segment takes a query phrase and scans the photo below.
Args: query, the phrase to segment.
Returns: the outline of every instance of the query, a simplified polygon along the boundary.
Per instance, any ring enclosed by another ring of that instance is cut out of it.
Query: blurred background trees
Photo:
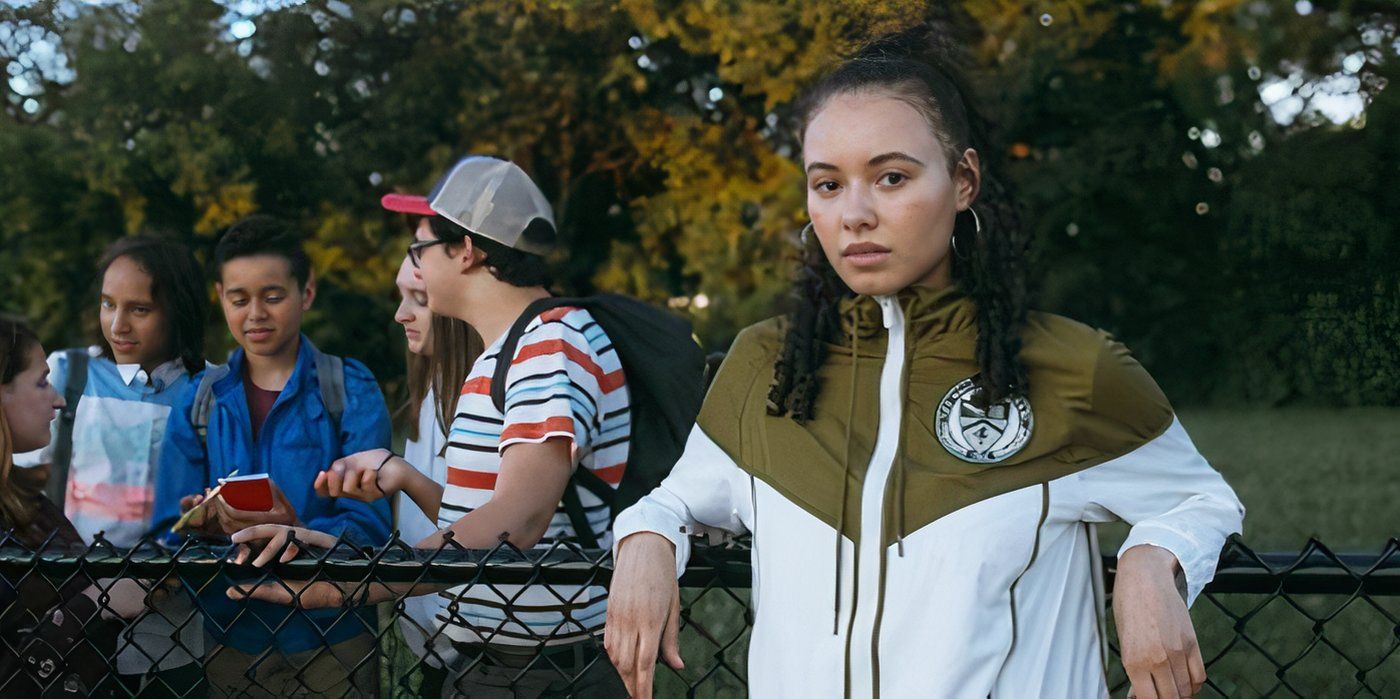
[[[257,210],[296,220],[307,235],[323,286],[307,330],[322,347],[365,359],[390,388],[401,375],[402,338],[392,324],[393,276],[409,236],[403,221],[378,209],[378,197],[389,190],[422,191],[459,155],[471,152],[509,156],[533,174],[556,206],[563,238],[558,287],[572,293],[604,289],[637,294],[691,316],[708,348],[722,350],[740,327],[772,314],[786,292],[805,204],[788,106],[803,83],[868,38],[948,11],[976,57],[983,101],[997,119],[1035,238],[1037,305],[1106,328],[1130,345],[1178,403],[1400,405],[1400,300],[1400,99],[1386,86],[1400,60],[1399,6],[1389,1],[964,0],[960,2],[649,0],[211,2],[207,0],[88,3],[54,0],[0,5],[0,57],[6,76],[0,121],[0,306],[33,318],[50,348],[86,342],[95,336],[93,261],[104,244],[123,234],[145,232],[180,237],[206,259],[219,233],[232,221]],[[211,357],[220,359],[230,346],[220,322],[211,334]]]

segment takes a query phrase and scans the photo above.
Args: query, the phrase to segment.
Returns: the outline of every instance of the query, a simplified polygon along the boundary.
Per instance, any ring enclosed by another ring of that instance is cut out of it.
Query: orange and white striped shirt
[[[572,442],[575,468],[586,468],[614,487],[621,481],[628,457],[631,429],[630,402],[620,360],[605,332],[585,309],[562,307],[544,312],[527,326],[518,343],[508,371],[504,414],[496,409],[491,398],[491,386],[503,339],[496,340],[473,364],[459,397],[449,434],[446,454],[447,478],[437,519],[443,528],[491,499],[501,464],[501,454],[509,445],[565,438]],[[606,609],[606,588],[600,587],[474,585],[460,587],[441,593],[446,602],[440,617],[448,636],[458,641],[533,646],[547,639],[551,645],[574,642],[601,632]],[[576,489],[600,548],[612,546],[609,507],[585,488]],[[573,527],[561,504],[538,547],[574,536]]]

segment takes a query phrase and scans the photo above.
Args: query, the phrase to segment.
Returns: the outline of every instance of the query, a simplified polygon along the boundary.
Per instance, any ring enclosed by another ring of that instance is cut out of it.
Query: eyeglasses
[[[431,241],[421,241],[413,243],[408,246],[408,257],[415,268],[421,268],[421,261],[422,251],[430,247],[451,242],[446,240],[435,240]]]

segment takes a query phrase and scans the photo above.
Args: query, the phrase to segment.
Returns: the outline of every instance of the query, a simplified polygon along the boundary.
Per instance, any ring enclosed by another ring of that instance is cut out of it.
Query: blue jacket
[[[207,430],[207,452],[191,423],[190,413],[202,374],[191,381],[171,411],[157,471],[153,519],[166,543],[178,543],[179,537],[167,531],[178,514],[181,497],[201,493],[237,468],[240,475],[266,473],[284,493],[306,527],[340,536],[361,545],[381,545],[389,539],[391,518],[388,500],[369,504],[349,499],[318,497],[313,486],[317,474],[339,457],[365,450],[390,447],[391,431],[387,408],[374,377],[364,365],[350,358],[344,361],[346,404],[337,435],[321,401],[312,344],[302,335],[295,370],[266,417],[257,442],[252,439],[251,419],[243,383],[244,350],[236,350],[229,359],[230,373],[213,385],[214,404]],[[258,602],[237,603],[226,598],[227,579],[203,585],[199,603],[212,624],[205,624],[215,640],[247,653],[258,653],[274,645],[291,654],[327,643],[338,643],[374,627],[372,609],[335,621],[343,612],[333,609],[304,612],[289,607]],[[238,615],[246,605],[249,614]]]

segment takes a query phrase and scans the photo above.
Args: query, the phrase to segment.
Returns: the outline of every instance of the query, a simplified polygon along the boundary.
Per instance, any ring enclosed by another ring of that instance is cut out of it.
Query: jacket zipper
[[[759,573],[761,569],[759,562],[759,546],[753,545],[751,553],[751,563],[752,577],[750,597],[750,609],[755,619],[758,611],[759,595],[761,587]],[[752,525],[750,529],[751,541],[758,542],[758,502],[755,477],[750,476]],[[752,626],[752,617],[748,621]]]
[[[883,543],[884,517],[889,478],[898,453],[903,413],[903,391],[905,359],[905,318],[895,296],[876,297],[882,311],[883,324],[887,330],[887,351],[880,377],[878,423],[875,445],[862,487],[859,544],[856,551],[854,605],[846,655],[847,677],[856,680],[847,682],[848,696],[878,696],[879,681],[877,660],[880,599],[883,589],[885,547]],[[874,604],[861,605],[859,597],[861,573],[875,570],[877,584],[864,586],[866,590],[873,590]],[[869,653],[861,664],[853,663],[853,648],[869,649]],[[857,636],[868,643],[855,644],[851,641]],[[860,677],[855,677],[855,668],[863,669]]]

